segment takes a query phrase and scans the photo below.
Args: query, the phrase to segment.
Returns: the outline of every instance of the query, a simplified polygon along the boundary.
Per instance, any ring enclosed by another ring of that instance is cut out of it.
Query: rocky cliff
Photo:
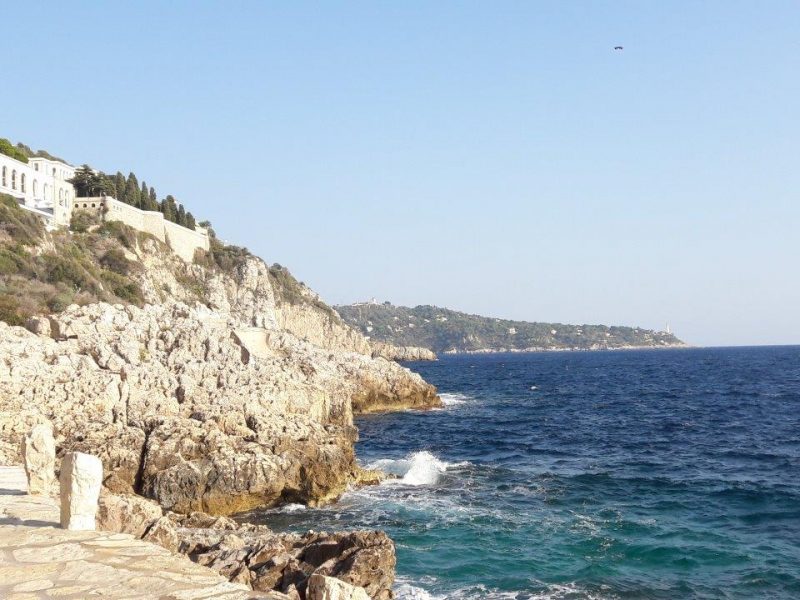
[[[335,499],[359,473],[352,448],[358,434],[352,423],[354,411],[436,406],[439,402],[435,389],[413,373],[386,359],[372,359],[369,344],[317,298],[286,287],[301,285],[285,274],[276,277],[264,262],[243,252],[224,269],[204,256],[188,266],[153,239],[139,236],[133,244],[117,249],[131,265],[130,278],[141,291],[142,306],[96,302],[29,319],[27,329],[0,323],[0,462],[18,462],[21,436],[40,420],[54,422],[60,455],[71,449],[93,452],[103,459],[108,490],[137,493],[156,499],[163,507],[179,512],[198,510],[216,514],[227,514],[290,500],[314,505]],[[38,252],[56,242],[45,238],[30,253]]]

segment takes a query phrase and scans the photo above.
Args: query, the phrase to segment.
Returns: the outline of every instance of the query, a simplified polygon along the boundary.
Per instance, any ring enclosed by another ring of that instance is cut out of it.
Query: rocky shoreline
[[[262,526],[239,525],[224,516],[293,501],[313,506],[335,501],[350,484],[376,483],[381,475],[361,470],[355,461],[353,414],[384,410],[423,409],[442,405],[435,388],[401,365],[376,355],[366,338],[346,325],[309,290],[294,281],[279,283],[262,260],[248,256],[226,272],[180,261],[155,241],[146,239],[128,252],[147,302],[142,306],[101,303],[68,306],[63,312],[30,318],[25,328],[0,322],[0,464],[20,464],[22,439],[38,423],[52,423],[58,462],[69,451],[87,452],[101,458],[104,474],[100,521],[105,529],[133,534],[185,554],[254,589],[302,599],[313,575],[331,576],[365,589],[372,598],[390,598],[394,572],[394,544],[381,532],[279,535]]]

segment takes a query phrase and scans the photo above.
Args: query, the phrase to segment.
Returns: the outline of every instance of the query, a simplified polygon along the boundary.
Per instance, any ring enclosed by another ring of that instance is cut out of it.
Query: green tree
[[[125,177],[121,172],[117,171],[117,172],[113,179],[114,185],[114,196],[118,201],[125,202],[124,198],[126,186],[126,182]]]
[[[131,172],[128,176],[126,183],[124,197],[124,202],[133,206],[138,207],[140,206],[139,191],[138,181],[135,174]]]
[[[149,191],[149,202],[151,207],[150,211],[151,210],[155,211],[160,210],[156,192],[154,188],[150,186]]]
[[[176,218],[176,223],[182,226],[186,226],[186,212],[182,204],[178,206]]]
[[[89,165],[85,164],[76,170],[74,175],[68,182],[74,186],[77,197],[86,197],[90,195],[90,190],[92,186],[95,176],[94,172]]]
[[[196,228],[196,222],[194,217],[191,212],[186,212],[185,222],[185,226],[191,230],[195,230]]]
[[[172,222],[176,221],[178,209],[177,208],[177,204],[173,196],[167,195],[165,199],[161,204],[161,211],[166,219]]]

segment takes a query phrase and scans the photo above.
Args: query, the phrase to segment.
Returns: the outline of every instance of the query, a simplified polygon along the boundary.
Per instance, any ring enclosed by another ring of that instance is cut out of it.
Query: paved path
[[[242,585],[231,583],[212,570],[193,563],[186,557],[174,555],[159,546],[134,538],[130,535],[101,532],[77,532],[58,528],[59,512],[56,499],[26,495],[26,479],[22,467],[0,467],[0,598],[7,600],[115,598],[178,600],[207,599],[242,600],[256,596]]]

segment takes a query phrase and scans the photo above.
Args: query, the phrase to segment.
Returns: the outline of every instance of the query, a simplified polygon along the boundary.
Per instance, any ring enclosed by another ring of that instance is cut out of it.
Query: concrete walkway
[[[169,600],[219,599],[234,600],[263,597],[241,585],[231,583],[212,570],[192,563],[188,558],[174,555],[159,546],[122,534],[68,531],[58,528],[59,512],[56,498],[33,497],[26,494],[26,478],[22,467],[0,467],[0,598],[5,600],[109,598],[147,598]]]

